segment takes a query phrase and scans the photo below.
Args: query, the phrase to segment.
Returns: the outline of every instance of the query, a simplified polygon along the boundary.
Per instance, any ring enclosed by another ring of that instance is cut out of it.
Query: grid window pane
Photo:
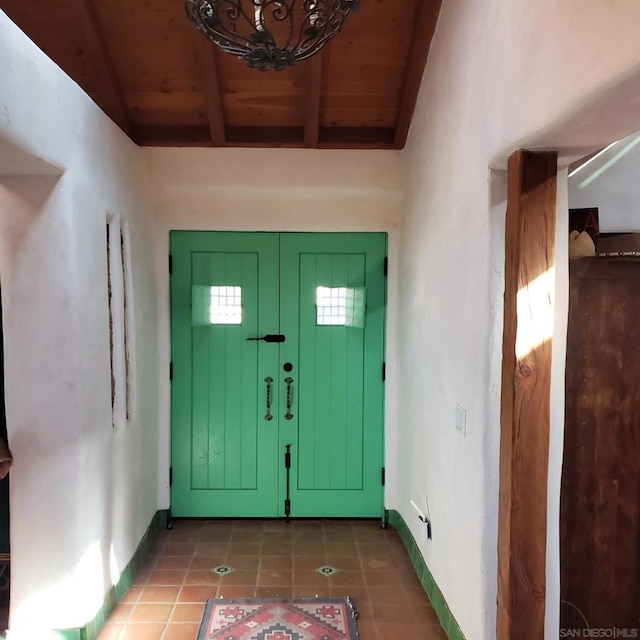
[[[237,286],[210,286],[209,317],[210,324],[220,324],[237,325],[242,324],[242,312],[241,287]]]
[[[316,294],[317,320],[317,325],[345,325],[347,318],[347,287],[337,287],[333,288],[327,287],[317,287]]]

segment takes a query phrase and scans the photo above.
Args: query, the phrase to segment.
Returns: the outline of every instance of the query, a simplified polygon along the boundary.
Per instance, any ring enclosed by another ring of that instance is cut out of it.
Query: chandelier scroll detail
[[[244,60],[249,67],[264,71],[269,70],[282,70],[315,54],[340,31],[348,15],[358,8],[359,0],[185,0],[185,7],[189,19],[197,29],[224,51]]]

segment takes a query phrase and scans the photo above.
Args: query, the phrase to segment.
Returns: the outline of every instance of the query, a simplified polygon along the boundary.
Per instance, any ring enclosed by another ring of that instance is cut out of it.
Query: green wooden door
[[[266,333],[278,333],[278,236],[269,234],[233,234],[174,232],[171,236],[173,271],[171,279],[172,337],[172,510],[176,516],[273,516],[277,510],[278,454],[277,447],[278,419],[265,420],[266,378],[273,377],[273,412],[277,411],[277,345],[245,340]]]
[[[175,516],[208,517],[273,517],[285,515],[288,506],[291,517],[378,517],[382,507],[381,469],[383,464],[383,389],[382,376],[385,300],[383,265],[387,242],[384,234],[343,234],[171,232],[172,270],[171,285],[173,378],[172,387],[172,511]],[[251,340],[268,335],[272,341]]]

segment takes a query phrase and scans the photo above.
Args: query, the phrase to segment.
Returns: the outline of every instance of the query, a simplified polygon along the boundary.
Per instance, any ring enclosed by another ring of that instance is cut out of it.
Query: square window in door
[[[192,285],[192,326],[221,325],[242,325],[242,288],[238,286],[222,286]]]
[[[364,328],[366,309],[366,289],[362,287],[325,287],[319,286],[316,290],[317,325],[321,326],[325,325],[342,326]]]

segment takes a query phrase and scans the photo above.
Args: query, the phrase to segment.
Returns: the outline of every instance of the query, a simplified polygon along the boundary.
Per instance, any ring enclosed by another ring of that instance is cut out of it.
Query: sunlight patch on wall
[[[631,140],[624,146],[612,157],[588,177],[579,184],[579,188],[587,187],[605,173],[616,164],[628,153],[636,146],[640,143],[640,135]],[[622,141],[617,141],[601,152],[603,153],[615,145],[620,143]],[[573,176],[579,170],[575,170],[571,175]],[[589,164],[588,162],[579,169],[583,168]],[[591,160],[595,160],[596,156]]]
[[[121,575],[121,571],[118,563],[116,558],[115,551],[113,545],[111,545],[109,555],[109,564],[111,584],[116,585]]]
[[[78,616],[86,616],[87,612],[97,612],[103,605],[104,585],[103,559],[99,540],[95,541],[86,550],[73,572],[62,577],[54,583],[20,602],[12,612],[11,629],[7,636],[10,640],[57,640],[62,637],[59,632],[42,627],[54,620],[59,628],[76,628]],[[31,615],[34,610],[40,611],[38,618]],[[61,615],[62,605],[64,609]]]
[[[529,285],[520,289],[517,295],[517,309],[518,325],[516,345],[516,357],[520,359],[525,357],[553,336],[554,318],[555,267],[552,267],[532,281]]]
[[[102,605],[104,590],[103,561],[99,540],[90,545],[78,564],[74,573],[73,583],[76,587],[76,592],[74,600],[79,611],[98,611]]]

